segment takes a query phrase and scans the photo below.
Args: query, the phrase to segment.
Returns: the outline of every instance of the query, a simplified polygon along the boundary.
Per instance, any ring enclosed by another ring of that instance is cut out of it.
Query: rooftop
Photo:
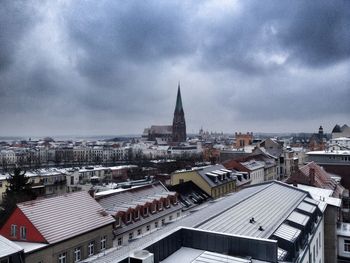
[[[106,225],[111,224],[115,221],[112,216],[108,215],[100,205],[86,192],[81,191],[49,198],[43,198],[17,204],[17,206],[38,230],[43,236],[49,244],[56,243],[75,236],[79,235]]]
[[[0,258],[8,256],[19,252],[23,250],[23,248],[22,248],[13,242],[0,235]]]

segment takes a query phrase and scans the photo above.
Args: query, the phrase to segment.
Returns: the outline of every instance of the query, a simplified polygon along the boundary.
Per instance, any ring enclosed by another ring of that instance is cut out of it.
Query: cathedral
[[[181,95],[180,84],[178,86],[177,96],[172,125],[152,125],[151,128],[146,128],[143,133],[142,138],[151,141],[156,141],[157,144],[177,144],[182,142],[186,142],[186,126],[184,112],[183,108]]]

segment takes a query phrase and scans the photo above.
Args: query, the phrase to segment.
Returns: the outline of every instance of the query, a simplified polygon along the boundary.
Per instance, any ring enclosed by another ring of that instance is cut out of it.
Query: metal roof
[[[252,261],[250,260],[244,259],[226,255],[212,252],[205,251],[193,261],[191,262],[194,263],[249,263]]]
[[[301,230],[295,228],[286,224],[282,224],[275,232],[273,235],[277,237],[281,238],[290,242],[294,243],[301,233]]]
[[[195,171],[212,187],[219,185],[224,184],[230,181],[232,181],[235,179],[233,178],[227,178],[224,180],[217,180],[217,182],[214,182],[210,177],[210,176],[220,178],[218,174],[213,173],[215,170],[215,172],[224,174],[226,172],[221,170],[225,169],[226,168],[222,165],[210,165],[197,170]]]
[[[313,214],[316,209],[316,206],[314,205],[309,204],[305,202],[301,202],[298,206],[297,209],[298,209],[305,212],[309,214]]]
[[[129,189],[129,191],[125,191],[114,194],[115,195],[106,196],[97,200],[100,204],[104,208],[109,211],[116,211],[114,212],[123,211],[127,211],[122,208],[134,208],[139,205],[150,203],[154,200],[159,200],[168,196],[173,196],[177,193],[168,191],[167,189],[160,184],[153,184],[151,185],[147,185],[143,187],[140,187],[136,189]]]
[[[267,185],[267,187],[222,213],[198,227],[198,228],[212,231],[233,234],[237,234],[254,237],[264,238],[268,238],[301,202],[308,195],[305,192],[284,184],[275,182]],[[254,223],[249,222],[254,217]],[[260,225],[263,229],[263,231],[259,230]]]
[[[52,244],[87,232],[115,222],[112,216],[106,213],[102,207],[85,191],[81,191],[49,198],[44,198],[18,204],[17,206],[45,238],[49,244]]]
[[[289,217],[287,219],[288,221],[293,222],[302,226],[306,226],[310,218],[309,216],[305,215],[295,211],[293,211]]]
[[[0,235],[0,258],[8,256],[19,252],[23,250],[24,249],[17,245],[13,242]]]

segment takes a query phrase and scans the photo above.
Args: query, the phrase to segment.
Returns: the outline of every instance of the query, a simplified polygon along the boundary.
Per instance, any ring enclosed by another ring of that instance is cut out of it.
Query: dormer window
[[[138,220],[140,217],[140,211],[141,210],[137,209],[135,210],[134,211],[134,220]]]
[[[156,205],[157,207],[156,203],[152,203],[151,208],[151,213],[156,213]]]
[[[159,201],[158,204],[158,210],[163,210],[163,206],[162,201]]]
[[[115,226],[118,227],[121,225],[121,218],[122,217],[118,216],[115,218],[116,220]]]
[[[148,216],[148,207],[147,206],[143,208],[143,214],[144,216]]]
[[[168,208],[170,207],[170,201],[167,197],[167,199],[165,199],[165,207]]]
[[[173,196],[173,204],[176,205],[178,203],[177,196]]]
[[[130,212],[126,214],[126,223],[132,222],[131,221],[132,217],[132,213]]]

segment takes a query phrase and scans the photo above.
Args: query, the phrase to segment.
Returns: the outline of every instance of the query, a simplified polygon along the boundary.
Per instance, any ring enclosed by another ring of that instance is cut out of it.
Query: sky
[[[350,123],[350,1],[326,0],[311,1],[229,0],[195,1],[81,0],[34,1],[28,0],[0,0],[0,136],[87,135],[106,135],[141,134],[144,128],[154,125],[168,125],[172,123],[178,83],[180,83],[187,128],[187,132],[194,133],[201,129],[228,133],[241,132],[317,132],[320,125],[329,133],[336,124]]]

